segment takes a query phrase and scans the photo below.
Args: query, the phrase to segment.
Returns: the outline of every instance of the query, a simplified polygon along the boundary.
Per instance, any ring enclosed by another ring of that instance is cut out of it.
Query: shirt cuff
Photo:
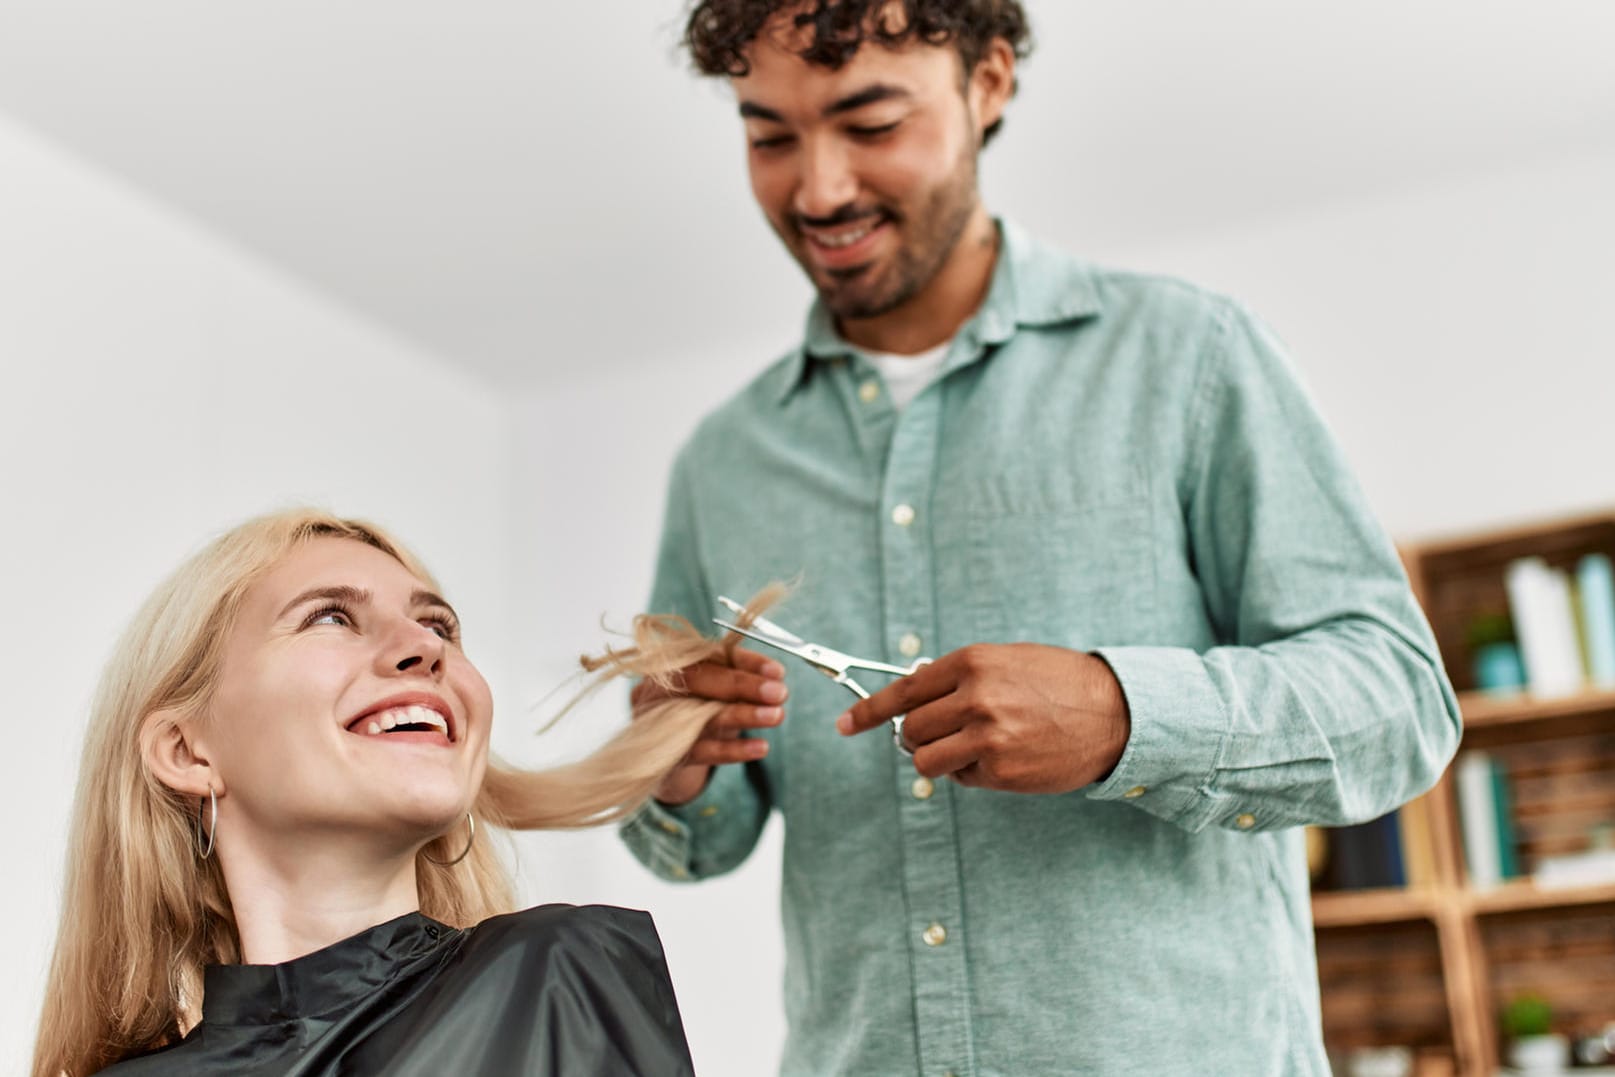
[[[1131,730],[1127,746],[1109,778],[1086,789],[1088,798],[1103,801],[1123,800],[1192,832],[1202,830],[1225,810],[1223,799],[1210,790],[1229,722],[1223,701],[1200,656],[1187,648],[1115,647],[1094,652],[1107,663],[1118,680],[1129,707]]]
[[[744,765],[724,765],[716,767],[702,793],[685,804],[674,806],[650,800],[620,825],[619,834],[632,853],[655,874],[670,881],[686,881],[718,875],[744,860],[755,839],[755,828],[747,824],[758,813],[757,801]]]
[[[659,877],[673,881],[683,881],[690,879],[691,836],[689,826],[669,808],[651,799],[619,825],[620,836],[634,856]]]

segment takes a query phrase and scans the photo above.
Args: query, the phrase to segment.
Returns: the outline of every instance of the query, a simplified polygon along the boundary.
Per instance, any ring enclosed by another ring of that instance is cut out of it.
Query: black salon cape
[[[541,1077],[676,1077],[694,1072],[658,935],[648,914],[614,907],[550,905],[489,919],[468,930],[452,929],[415,912],[284,964],[216,966],[206,969],[203,1020],[181,1043],[102,1069],[102,1077],[360,1077],[472,1077],[502,1075]]]

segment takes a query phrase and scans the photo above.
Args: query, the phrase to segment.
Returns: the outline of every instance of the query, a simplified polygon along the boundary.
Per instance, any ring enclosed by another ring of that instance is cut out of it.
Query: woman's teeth
[[[448,736],[448,724],[441,714],[427,707],[413,705],[405,707],[393,708],[372,717],[365,730],[370,735],[379,735],[404,727],[422,727],[436,730]]]

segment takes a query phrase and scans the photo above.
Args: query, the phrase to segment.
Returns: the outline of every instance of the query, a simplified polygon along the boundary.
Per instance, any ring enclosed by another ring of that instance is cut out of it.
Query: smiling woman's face
[[[212,764],[224,789],[219,808],[221,837],[268,839],[371,835],[407,848],[454,824],[469,809],[485,770],[492,703],[487,684],[461,650],[458,618],[445,602],[392,556],[359,541],[321,537],[302,544],[251,587],[229,637],[208,718],[190,733],[197,754]]]

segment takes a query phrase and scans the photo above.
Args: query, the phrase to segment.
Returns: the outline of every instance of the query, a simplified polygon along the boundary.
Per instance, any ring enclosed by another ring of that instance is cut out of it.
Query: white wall
[[[156,581],[208,536],[246,516],[285,504],[310,501],[394,527],[431,564],[466,621],[469,647],[501,697],[508,670],[507,568],[511,561],[509,414],[494,393],[320,299],[0,119],[0,567],[7,610],[0,622],[0,653],[6,656],[8,750],[0,754],[0,798],[9,834],[0,917],[8,926],[0,1005],[0,1073],[25,1073],[55,921],[65,831],[87,703],[104,657],[118,631]]]
[[[766,355],[783,350],[792,334],[788,326],[774,342],[723,342],[704,355],[660,355],[639,373],[571,378],[518,403],[519,499],[517,590],[526,600],[516,614],[520,652],[532,662],[519,670],[521,699],[538,701],[561,685],[564,690],[538,706],[530,727],[564,701],[578,654],[610,639],[601,626],[623,629],[648,598],[663,498],[662,485],[674,451],[705,409],[743,383]],[[753,1077],[774,1072],[783,1035],[778,868],[782,833],[776,820],[765,833],[756,854],[733,875],[694,886],[674,886],[658,881],[636,863],[610,830],[522,838],[522,870],[529,894],[545,900],[610,903],[652,910],[662,935],[698,1073],[705,1077]],[[495,744],[507,756],[531,765],[575,755],[619,727],[628,715],[624,693],[608,691],[537,740]]]
[[[1283,336],[1387,526],[1399,537],[1412,538],[1584,508],[1615,505],[1615,176],[1615,148],[1600,154],[1536,162],[1362,202],[1348,202],[1121,254],[1129,263],[1193,279],[1245,300]]]
[[[1020,199],[994,205],[1070,249],[1107,262],[1194,279],[1247,301],[1284,336],[1388,527],[1401,538],[1591,505],[1615,506],[1611,412],[1615,397],[1615,202],[1615,153],[1516,168],[1427,188],[1243,223],[1223,234],[1187,237],[1170,244],[1087,252],[1055,191],[1022,181]],[[521,649],[541,662],[523,673],[528,696],[547,690],[577,650],[599,637],[599,616],[621,625],[646,600],[669,454],[699,416],[791,342],[799,327],[791,322],[772,340],[714,340],[706,353],[651,356],[637,375],[590,376],[573,364],[561,380],[519,407],[521,592],[533,602],[517,613]],[[542,849],[543,873],[587,899],[641,904],[655,913],[668,948],[700,1072],[707,1077],[755,1077],[779,1051],[783,953],[777,925],[779,835],[775,830],[737,875],[691,887],[652,881],[606,833],[578,835]],[[579,721],[590,729],[560,736],[585,741],[622,717],[604,702]],[[721,297],[739,308],[780,302],[773,276],[756,293]]]

